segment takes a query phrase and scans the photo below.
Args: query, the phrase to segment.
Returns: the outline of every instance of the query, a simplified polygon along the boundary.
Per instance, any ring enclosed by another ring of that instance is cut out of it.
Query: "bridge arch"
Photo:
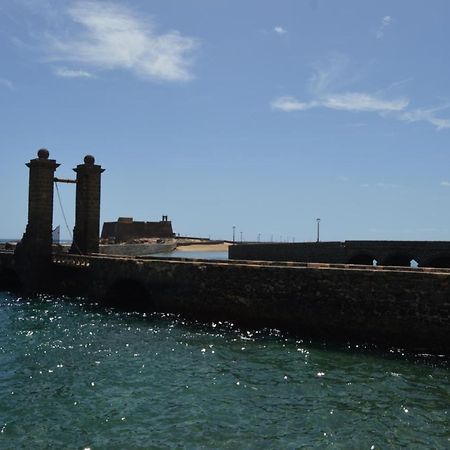
[[[121,278],[114,281],[106,290],[102,300],[106,302],[109,305],[129,311],[154,311],[154,303],[152,299],[151,294],[143,282],[133,278]]]
[[[22,288],[22,283],[20,278],[18,274],[14,269],[8,268],[0,269],[0,289],[12,290],[16,290]]]
[[[429,258],[425,260],[424,259],[424,263],[420,266],[425,267],[446,268],[450,268],[450,255],[448,254],[441,254]]]
[[[374,255],[367,252],[363,252],[359,253],[356,253],[349,258],[347,262],[348,264],[369,265],[375,265],[374,262],[379,260],[374,256]]]
[[[399,252],[389,254],[381,260],[381,265],[386,266],[394,266],[411,267],[414,260],[413,266],[417,267],[417,265],[420,265],[420,259],[411,254]]]

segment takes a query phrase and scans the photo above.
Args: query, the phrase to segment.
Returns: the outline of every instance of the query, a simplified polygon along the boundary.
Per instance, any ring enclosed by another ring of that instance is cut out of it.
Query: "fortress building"
[[[134,221],[133,218],[125,217],[119,217],[116,222],[105,222],[102,227],[101,238],[104,239],[114,239],[116,243],[129,241],[133,239],[148,238],[171,238],[175,236],[172,227],[172,222],[168,220],[168,216],[162,216],[162,220],[158,222],[154,222]]]

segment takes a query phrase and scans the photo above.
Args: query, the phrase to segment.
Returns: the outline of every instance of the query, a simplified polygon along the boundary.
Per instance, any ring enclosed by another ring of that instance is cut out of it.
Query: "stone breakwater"
[[[269,326],[291,331],[301,336],[312,336],[324,338],[361,340],[424,351],[450,354],[450,271],[443,269],[422,269],[379,268],[325,264],[303,264],[272,262],[185,260],[181,258],[168,260],[66,255],[57,256],[39,276],[39,283],[33,290],[61,294],[89,296],[107,303],[140,310],[172,312],[200,320],[227,320],[256,327]],[[27,278],[16,265],[13,255],[0,254],[0,283],[6,284],[9,279],[26,286]]]

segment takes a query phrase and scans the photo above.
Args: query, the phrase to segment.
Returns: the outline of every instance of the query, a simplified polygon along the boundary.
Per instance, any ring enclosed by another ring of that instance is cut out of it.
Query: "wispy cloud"
[[[199,45],[196,39],[183,36],[178,31],[171,31],[164,34],[158,34],[152,21],[148,18],[142,17],[126,6],[112,3],[88,1],[77,1],[68,11],[68,17],[76,25],[77,31],[63,36],[53,36],[47,41],[49,46],[48,51],[50,61],[60,61],[84,66],[94,70],[127,70],[144,79],[171,81],[185,81],[193,78],[191,53]],[[70,74],[66,70],[65,75],[57,74],[61,76],[75,76],[75,71]]]
[[[314,70],[308,85],[311,94],[316,95],[322,95],[329,90],[330,86],[334,86],[338,83],[349,64],[349,60],[347,56],[340,53],[333,53],[328,59],[327,63],[325,64],[316,63],[313,67]]]
[[[349,93],[329,95],[323,99],[322,104],[324,106],[331,109],[353,111],[377,112],[400,111],[404,110],[410,101],[407,98],[387,99],[380,98],[373,94],[354,92],[347,92]]]
[[[390,26],[393,22],[393,20],[391,16],[387,15],[382,18],[378,29],[376,33],[376,35],[377,39],[381,39],[383,38],[385,29]]]
[[[287,30],[281,26],[279,25],[274,27],[273,31],[280,35],[288,33],[287,32]]]
[[[59,67],[55,69],[55,74],[61,77],[68,78],[92,78],[94,75],[84,70],[80,70],[80,69],[77,70],[71,69],[64,67]]]
[[[320,108],[359,113],[375,113],[384,118],[389,118],[409,123],[418,122],[428,122],[438,130],[445,129],[450,129],[450,119],[439,117],[437,112],[450,108],[450,104],[437,107],[410,109],[410,99],[406,96],[393,96],[390,91],[397,85],[392,83],[388,88],[372,92],[357,92],[353,91],[335,92],[336,86],[342,84],[339,80],[342,78],[349,79],[345,73],[348,62],[346,57],[338,55],[333,55],[326,66],[316,66],[315,70],[308,83],[307,87],[310,94],[311,99],[303,99],[290,95],[280,96],[271,102],[272,109],[288,112],[303,111],[315,108]],[[396,84],[401,85],[410,79]]]
[[[450,105],[444,105],[446,106],[431,108],[420,108],[409,111],[405,111],[404,113],[400,115],[400,119],[410,123],[414,122],[423,121],[428,122],[433,125],[439,130],[446,129],[450,129],[450,119],[436,117],[436,112],[450,107]]]
[[[290,96],[285,96],[275,99],[271,104],[272,108],[287,112],[298,111],[306,110],[320,105],[320,103],[313,101],[308,102],[304,102],[300,101],[294,97]]]
[[[9,80],[5,78],[0,78],[0,86],[6,87],[8,89],[13,90],[14,88],[14,87],[13,83]]]
[[[391,111],[402,111],[408,105],[409,100],[405,98],[391,99],[393,100],[384,99],[372,94],[353,92],[347,93],[326,95],[316,100],[305,102],[299,100],[291,96],[279,97],[271,103],[272,108],[281,110],[286,112],[297,111],[320,107],[336,110],[341,110],[357,112],[372,112],[383,113]]]
[[[373,188],[386,189],[393,189],[401,187],[397,184],[393,183],[379,182],[377,182],[373,184],[365,183],[361,184],[360,186],[364,188]]]
[[[450,181],[441,181],[440,184],[440,186],[446,187],[450,187]]]

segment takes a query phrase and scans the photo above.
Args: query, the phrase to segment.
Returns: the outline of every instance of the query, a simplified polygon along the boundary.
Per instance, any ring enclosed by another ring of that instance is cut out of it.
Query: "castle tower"
[[[76,172],[76,202],[75,223],[73,241],[70,252],[79,254],[98,253],[99,249],[100,206],[101,176],[104,171],[100,165],[96,165],[94,157],[88,154],[84,159],[84,164],[77,165],[76,169],[72,169]]]

